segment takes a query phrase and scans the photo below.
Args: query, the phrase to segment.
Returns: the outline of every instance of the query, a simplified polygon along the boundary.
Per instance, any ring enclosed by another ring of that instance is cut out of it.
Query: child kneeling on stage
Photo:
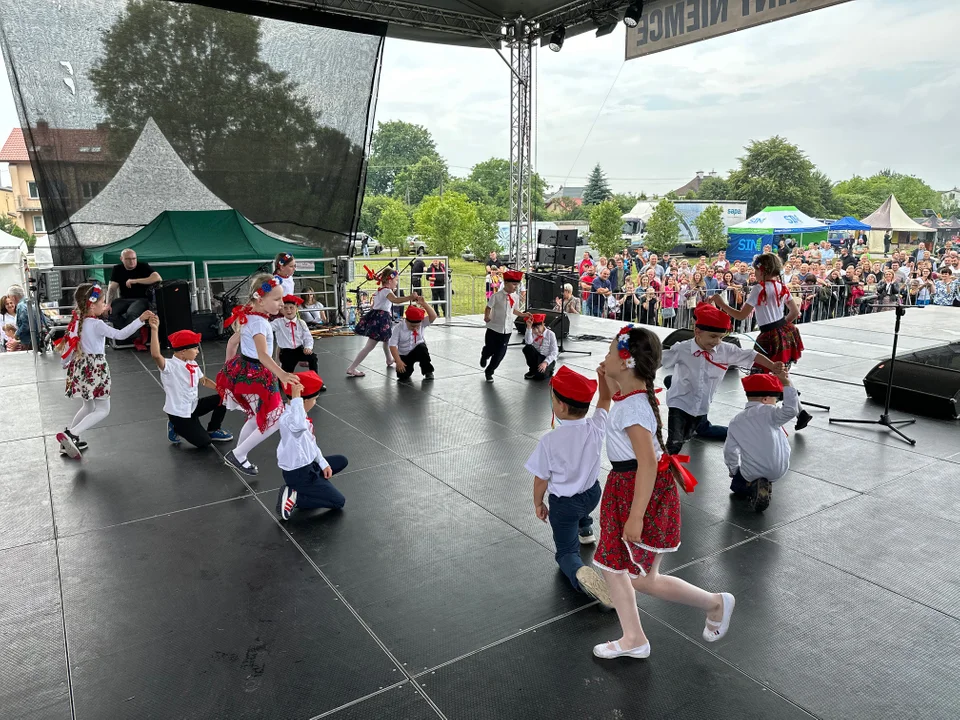
[[[417,296],[418,308],[412,305],[407,307],[403,320],[394,325],[389,343],[389,347],[396,365],[397,379],[399,383],[409,383],[414,370],[414,364],[419,363],[424,380],[434,380],[434,369],[424,335],[426,328],[437,319],[437,314],[423,296]]]
[[[606,420],[611,402],[609,387],[601,384],[599,404],[590,419],[586,417],[598,384],[563,365],[551,381],[553,411],[561,425],[543,436],[524,467],[534,475],[534,509],[538,518],[551,524],[556,550],[556,562],[573,587],[607,606],[613,605],[606,584],[596,569],[584,565],[580,556],[580,544],[595,543],[591,514],[601,499],[599,476]],[[544,495],[549,489],[549,508],[543,503]]]
[[[742,383],[748,399],[745,409],[731,420],[724,449],[724,460],[732,477],[731,490],[735,494],[749,497],[751,505],[758,513],[768,508],[772,494],[772,483],[784,476],[789,469],[791,450],[783,425],[797,417],[799,412],[799,402],[797,390],[791,386],[786,370],[776,375],[764,373],[753,374],[743,378]],[[783,405],[778,407],[777,402],[783,400]]]
[[[348,460],[342,455],[333,455],[325,459],[318,446],[312,421],[307,414],[314,406],[323,382],[316,373],[308,371],[295,374],[301,384],[284,386],[284,392],[291,399],[279,421],[280,440],[277,450],[277,459],[285,484],[279,491],[277,511],[282,520],[289,520],[294,509],[311,509],[322,508],[343,509],[346,499],[330,481],[331,477],[347,468]]]
[[[285,295],[283,298],[282,317],[275,319],[271,323],[275,336],[280,366],[286,372],[294,372],[301,362],[307,362],[310,370],[318,374],[318,360],[313,351],[314,345],[314,339],[305,321],[298,317],[298,308],[303,302],[301,298],[293,295]],[[321,386],[321,392],[326,390],[326,386]]]
[[[524,345],[522,349],[528,366],[528,372],[524,375],[524,379],[531,379],[541,381],[553,374],[556,361],[558,357],[558,345],[555,333],[550,329],[546,327],[546,314],[534,314],[526,317],[527,330],[525,334]]]
[[[159,338],[159,319],[155,316],[149,319],[151,334],[151,355],[160,372],[160,378],[165,394],[164,412],[168,415],[167,433],[169,442],[179,445],[181,438],[198,448],[208,447],[212,442],[227,442],[233,439],[233,435],[220,427],[227,411],[218,393],[199,398],[199,385],[217,391],[216,383],[204,376],[195,360],[202,337],[199,333],[188,330],[177,331],[168,337],[174,356],[166,360],[161,353]],[[206,429],[201,425],[200,418],[208,414],[212,415]]]

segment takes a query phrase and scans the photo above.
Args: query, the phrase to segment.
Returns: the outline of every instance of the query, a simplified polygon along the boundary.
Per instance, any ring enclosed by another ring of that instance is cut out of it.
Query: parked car
[[[355,236],[350,239],[350,247],[352,255],[362,255],[362,248],[363,238],[366,237],[368,242],[368,249],[371,254],[380,254],[383,250],[382,245],[374,238],[362,232],[358,232]]]
[[[407,236],[407,250],[409,255],[418,255],[422,256],[427,254],[427,247],[425,242],[417,235]]]
[[[470,262],[477,259],[472,251],[469,247],[465,248],[461,254],[461,259]]]

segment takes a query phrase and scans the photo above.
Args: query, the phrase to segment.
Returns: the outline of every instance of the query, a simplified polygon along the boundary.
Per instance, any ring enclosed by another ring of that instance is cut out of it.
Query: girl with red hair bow
[[[365,373],[357,369],[377,344],[381,344],[386,359],[387,369],[395,365],[395,361],[391,354],[388,343],[391,338],[394,324],[392,314],[393,306],[418,302],[418,295],[414,294],[402,298],[395,294],[398,284],[398,273],[391,267],[387,267],[380,274],[378,280],[379,287],[373,298],[372,308],[365,313],[355,327],[355,334],[367,337],[367,341],[345,372],[348,377],[364,377]]]

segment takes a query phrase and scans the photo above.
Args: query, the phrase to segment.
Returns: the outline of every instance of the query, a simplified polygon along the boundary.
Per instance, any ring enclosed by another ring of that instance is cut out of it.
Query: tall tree
[[[728,181],[718,176],[708,176],[702,181],[696,194],[696,199],[704,201],[715,201],[738,200],[743,198],[736,197]]]
[[[589,205],[596,205],[612,197],[613,193],[599,163],[592,170],[583,193],[583,203]]]
[[[458,257],[474,236],[476,224],[478,220],[476,207],[462,194],[450,191],[442,196],[431,195],[425,198],[414,213],[415,231],[426,239],[430,251],[434,254]]]
[[[376,194],[391,194],[395,191],[394,184],[399,173],[416,164],[424,157],[442,161],[431,134],[428,129],[422,126],[397,120],[379,123],[373,135],[368,166],[366,191]]]
[[[377,235],[379,228],[380,219],[383,211],[392,198],[382,195],[366,195],[363,200],[358,226],[358,230],[372,236]]]
[[[505,219],[509,216],[510,200],[510,165],[508,160],[500,158],[491,158],[485,161],[478,163],[472,168],[468,179],[477,182],[489,195],[491,203],[500,209],[501,219]],[[546,181],[536,173],[532,174],[531,181],[531,204],[535,219],[541,219],[544,213],[544,196],[547,186]]]
[[[888,170],[884,170],[868,178],[855,176],[849,180],[839,182],[834,188],[834,193],[844,212],[861,218],[874,212],[890,195],[894,195],[905,212],[912,217],[920,217],[924,209],[942,210],[942,197],[921,179]]]
[[[498,218],[497,209],[490,205],[476,205],[477,215],[477,221],[474,226],[472,236],[469,241],[469,245],[475,257],[480,258],[487,257],[492,251],[501,249],[497,237],[498,228],[497,224]]]
[[[638,199],[633,193],[618,193],[613,195],[611,199],[618,204],[622,213],[626,213],[633,209]]]
[[[680,218],[671,200],[663,197],[657,205],[646,226],[645,247],[661,256],[672,251],[679,241],[680,235]]]
[[[741,198],[747,201],[751,212],[758,212],[769,206],[795,206],[802,211],[813,216],[822,216],[824,212],[820,188],[814,176],[814,165],[797,146],[778,136],[761,141],[752,141],[746,148],[746,154],[739,159],[740,167],[730,173],[729,180],[732,190]]]
[[[403,248],[403,242],[408,234],[410,226],[410,218],[406,206],[398,200],[391,198],[386,198],[380,217],[378,225],[379,231],[379,238],[384,247],[395,248]]]
[[[723,210],[720,205],[711,204],[700,213],[693,221],[697,231],[697,236],[700,242],[701,251],[711,256],[715,254],[720,250],[725,250],[728,245],[727,233],[723,223]]]
[[[446,164],[442,158],[425,156],[411,166],[403,169],[395,177],[393,195],[411,205],[418,205],[425,196],[442,190],[449,177]]]
[[[591,236],[590,237],[590,245],[601,255],[610,257],[623,250],[622,230],[623,224],[621,208],[617,203],[610,200],[606,200],[592,207],[589,214]]]

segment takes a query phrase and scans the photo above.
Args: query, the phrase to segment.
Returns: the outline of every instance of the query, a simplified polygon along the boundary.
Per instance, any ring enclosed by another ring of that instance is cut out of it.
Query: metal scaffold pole
[[[532,60],[533,36],[530,25],[521,19],[508,28],[508,43],[511,73],[510,186],[510,255],[517,267],[526,266],[532,257],[533,241],[531,208],[532,150]]]

